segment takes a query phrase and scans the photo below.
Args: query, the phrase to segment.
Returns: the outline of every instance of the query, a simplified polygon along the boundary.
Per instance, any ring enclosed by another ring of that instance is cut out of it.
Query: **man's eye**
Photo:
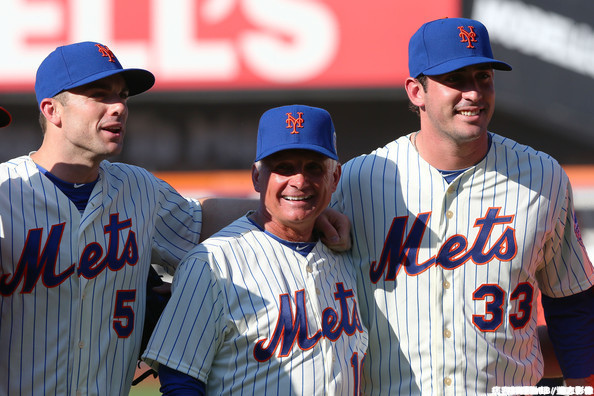
[[[316,163],[312,163],[312,164],[306,166],[306,171],[312,174],[318,174],[322,173],[324,169],[320,164]]]
[[[275,173],[283,174],[284,175],[291,174],[293,171],[293,167],[287,164],[278,164],[273,169]]]
[[[455,83],[459,81],[460,79],[460,77],[456,75],[450,75],[444,80],[448,83]]]
[[[88,91],[87,94],[88,97],[99,100],[102,100],[108,97],[108,92],[104,91],[106,90],[98,89],[93,89],[95,90]]]

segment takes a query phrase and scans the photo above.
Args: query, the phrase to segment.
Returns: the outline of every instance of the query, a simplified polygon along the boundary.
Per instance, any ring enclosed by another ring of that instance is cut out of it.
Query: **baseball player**
[[[543,375],[543,361],[536,332],[537,308],[534,300],[540,288],[550,335],[568,385],[592,383],[594,347],[592,288],[594,271],[583,246],[575,216],[569,179],[559,164],[550,156],[486,130],[494,110],[494,70],[512,70],[509,65],[493,58],[487,30],[478,20],[453,18],[427,22],[411,37],[409,45],[409,77],[404,84],[411,103],[420,115],[420,130],[401,137],[368,154],[353,159],[344,164],[342,177],[331,204],[347,215],[353,224],[353,258],[360,271],[358,288],[362,318],[369,331],[369,346],[362,376],[362,393],[372,395],[433,395],[488,394],[500,386],[535,385]]]
[[[10,114],[7,110],[2,107],[0,107],[0,128],[2,128],[10,124],[12,119]]]
[[[256,161],[252,168],[254,189],[261,194],[259,207],[205,241],[184,258],[174,278],[172,296],[159,321],[143,357],[154,367],[160,364],[161,391],[168,395],[197,394],[230,395],[234,394],[357,395],[359,390],[359,375],[367,344],[367,332],[361,324],[356,296],[356,273],[347,255],[334,253],[317,240],[313,227],[316,218],[328,204],[340,176],[334,129],[330,115],[322,109],[300,105],[292,105],[271,109],[264,113],[259,124]]]
[[[106,158],[120,152],[126,130],[127,98],[147,90],[154,84],[154,77],[149,71],[138,69],[124,69],[109,48],[99,43],[83,42],[56,48],[39,66],[35,86],[44,137],[41,147],[32,154],[13,159],[0,165],[1,266],[0,271],[1,318],[0,327],[0,395],[17,394],[73,395],[82,394],[113,395],[128,394],[135,368],[145,310],[144,299],[149,264],[153,262],[172,267],[199,239],[201,228],[201,209],[198,203],[185,200],[170,187],[143,169],[124,164],[106,162]]]
[[[110,163],[105,159],[121,152],[126,128],[128,97],[149,90],[155,81],[151,72],[140,69],[124,69],[109,47],[99,43],[83,42],[59,47],[48,55],[38,68],[35,87],[44,137],[41,147],[35,152],[0,164],[0,391],[0,395],[128,395],[139,353],[145,309],[146,282],[151,262],[161,264],[172,271],[182,257],[198,243],[208,224],[211,229],[218,220],[224,224],[246,211],[240,201],[226,200],[213,207],[225,209],[207,214],[198,201],[183,199],[176,191],[144,169],[121,163]],[[246,202],[245,207],[256,207],[252,202]]]

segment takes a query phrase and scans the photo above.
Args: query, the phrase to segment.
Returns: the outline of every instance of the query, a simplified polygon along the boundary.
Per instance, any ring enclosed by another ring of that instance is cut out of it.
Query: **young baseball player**
[[[207,226],[207,217],[212,229],[218,218],[223,225],[225,216],[239,216],[255,203],[229,201],[225,210],[207,214],[199,202],[182,198],[175,190],[143,168],[105,160],[122,150],[128,115],[127,99],[151,88],[155,80],[151,72],[140,69],[124,69],[108,46],[92,42],[83,42],[59,47],[48,55],[38,68],[35,87],[44,137],[40,148],[35,152],[0,164],[0,386],[0,394],[47,395],[127,395],[135,372],[144,320],[147,276],[151,263],[161,264],[172,271],[182,257],[198,243]]]
[[[10,114],[7,110],[2,107],[0,107],[0,128],[2,128],[10,124],[10,123],[12,119]]]
[[[548,155],[486,130],[495,105],[494,70],[512,70],[509,65],[493,58],[486,28],[479,21],[457,18],[428,21],[411,37],[409,47],[409,76],[405,84],[408,97],[420,116],[420,130],[401,137],[376,150],[348,161],[331,204],[347,215],[353,224],[353,258],[359,270],[359,298],[363,322],[369,329],[369,347],[362,374],[362,393],[372,395],[434,395],[487,394],[495,391],[497,386],[536,385],[544,371],[537,333],[536,295],[541,290],[550,336],[568,384],[583,384],[594,379],[594,318],[592,292],[594,271],[583,246],[575,216],[569,179],[559,164]]]
[[[167,395],[207,394],[216,395],[248,394],[253,395],[356,395],[359,389],[359,375],[367,344],[367,333],[360,320],[356,292],[356,273],[347,254],[336,254],[320,243],[313,229],[315,220],[328,204],[341,172],[337,154],[334,128],[330,115],[322,109],[300,105],[290,105],[267,110],[260,119],[256,158],[252,170],[253,187],[261,195],[258,209],[239,219],[204,242],[184,258],[174,278],[172,296],[155,330],[143,357],[154,366],[158,366],[162,392]]]

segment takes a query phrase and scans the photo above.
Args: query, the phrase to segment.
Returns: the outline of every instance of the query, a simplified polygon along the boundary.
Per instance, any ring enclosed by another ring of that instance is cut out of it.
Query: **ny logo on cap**
[[[468,27],[470,31],[468,31],[464,30],[464,26],[459,26],[458,28],[460,31],[459,36],[461,37],[461,41],[460,42],[464,43],[468,43],[467,47],[465,48],[475,48],[472,44],[473,42],[477,42],[476,38],[476,34],[474,31],[474,27],[472,26],[468,26]]]
[[[115,58],[116,58],[112,51],[106,46],[100,44],[96,44],[96,45],[98,48],[103,57],[107,57],[109,58],[109,62],[115,62]]]
[[[287,117],[286,121],[288,129],[293,128],[293,130],[290,134],[296,134],[300,133],[295,129],[298,128],[303,128],[303,125],[302,125],[304,121],[302,117],[303,113],[302,112],[298,112],[298,118],[293,117],[291,112],[287,113],[286,112]]]

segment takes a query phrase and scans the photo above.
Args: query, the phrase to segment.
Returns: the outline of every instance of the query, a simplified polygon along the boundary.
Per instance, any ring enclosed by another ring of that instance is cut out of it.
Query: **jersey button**
[[[452,382],[451,378],[447,377],[444,379],[444,383],[446,386],[450,386],[452,383]]]
[[[321,292],[319,288],[316,288],[316,292],[319,296],[321,293]]]
[[[445,281],[443,282],[443,286],[445,289],[449,289],[451,286],[450,282],[449,281]]]
[[[447,329],[444,331],[444,335],[446,338],[450,338],[452,335],[451,331]]]
[[[454,213],[450,210],[449,209],[446,213],[446,217],[449,219],[452,219],[454,215]]]
[[[306,266],[306,270],[308,273],[312,273],[313,271],[312,267],[309,265]]]
[[[84,341],[80,341],[78,344],[78,345],[80,349],[84,348],[85,344]]]

